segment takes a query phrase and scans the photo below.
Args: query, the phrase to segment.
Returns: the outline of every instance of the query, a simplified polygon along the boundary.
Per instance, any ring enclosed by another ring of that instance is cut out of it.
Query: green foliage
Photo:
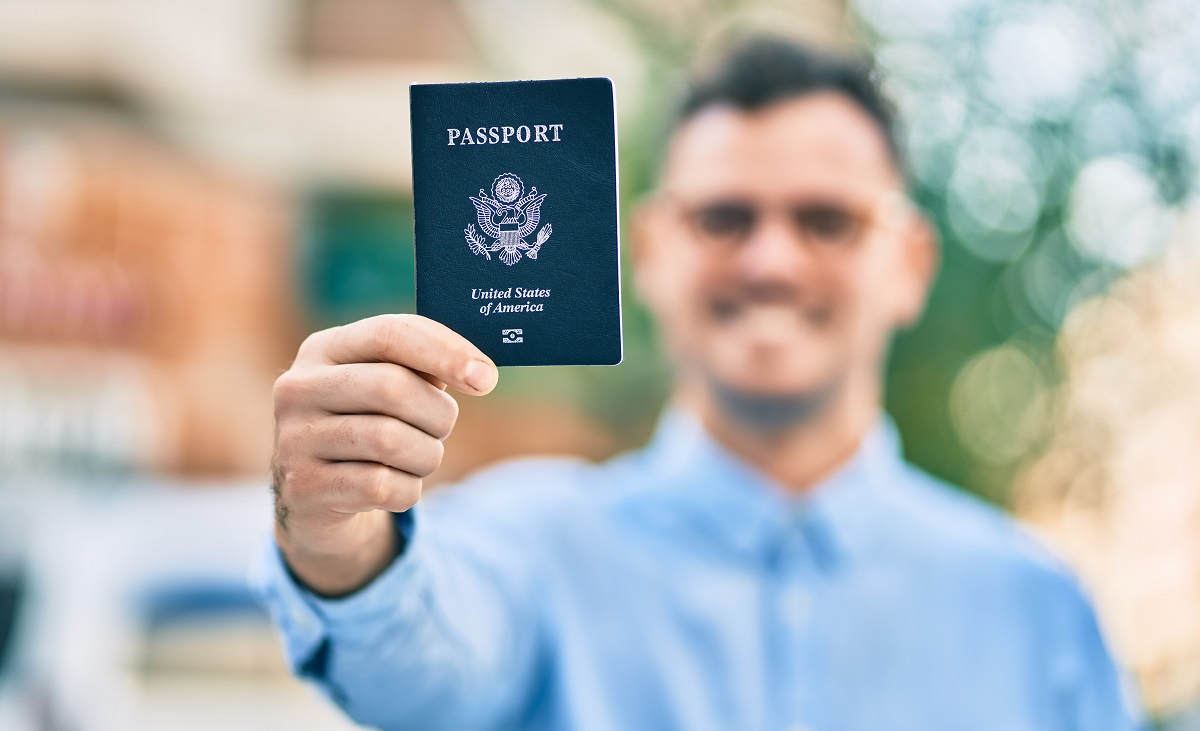
[[[317,328],[327,327],[386,312],[413,312],[415,304],[413,233],[411,200],[405,195],[350,189],[330,189],[310,192],[304,207],[303,243],[298,263],[305,309],[310,323]]]

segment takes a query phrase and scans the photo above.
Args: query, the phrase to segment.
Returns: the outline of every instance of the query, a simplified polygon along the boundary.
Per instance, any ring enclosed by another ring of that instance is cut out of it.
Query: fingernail
[[[473,361],[468,364],[464,378],[465,382],[477,392],[484,393],[491,391],[495,386],[498,380],[498,371],[493,365],[480,361]]]

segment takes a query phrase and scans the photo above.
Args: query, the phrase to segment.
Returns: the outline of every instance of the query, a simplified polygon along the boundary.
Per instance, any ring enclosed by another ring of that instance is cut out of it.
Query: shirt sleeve
[[[495,529],[469,515],[439,516],[422,506],[396,516],[396,526],[404,541],[402,554],[370,584],[349,597],[325,600],[296,582],[273,540],[265,552],[252,582],[281,633],[287,660],[297,674],[314,682],[357,722],[381,728],[450,729],[488,727],[511,720],[531,693],[537,631],[536,607],[530,599],[529,557],[515,555],[521,543],[496,535]]]
[[[1130,731],[1147,728],[1132,682],[1113,657],[1103,636],[1096,613],[1086,595],[1073,579],[1063,579],[1060,590],[1057,614],[1062,622],[1058,629],[1059,640],[1063,643],[1058,664],[1062,707],[1066,716],[1061,728],[1082,731]]]

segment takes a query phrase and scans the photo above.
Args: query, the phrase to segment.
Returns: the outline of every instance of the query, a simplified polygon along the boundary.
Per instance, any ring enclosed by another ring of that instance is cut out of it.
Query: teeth
[[[742,324],[749,334],[758,339],[782,339],[797,326],[798,317],[796,311],[790,307],[775,305],[754,305],[743,311]]]

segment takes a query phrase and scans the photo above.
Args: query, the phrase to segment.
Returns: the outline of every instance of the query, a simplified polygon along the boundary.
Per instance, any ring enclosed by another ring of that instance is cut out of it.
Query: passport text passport
[[[613,365],[622,359],[615,111],[612,81],[604,78],[414,85],[410,88],[416,261],[417,313],[438,321],[466,337],[499,365]]]

